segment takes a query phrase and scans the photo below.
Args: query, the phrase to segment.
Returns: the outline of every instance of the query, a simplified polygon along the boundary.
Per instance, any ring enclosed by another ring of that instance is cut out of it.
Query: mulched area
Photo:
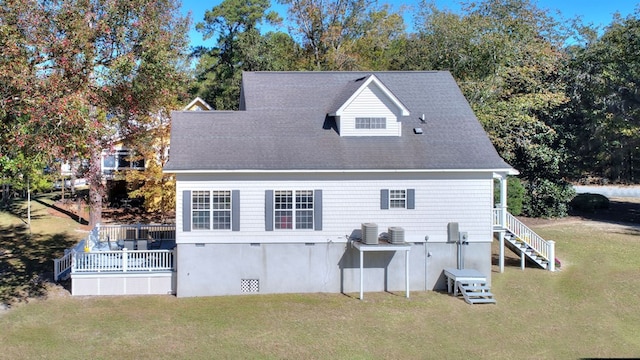
[[[107,224],[111,223],[118,224],[153,223],[175,223],[175,211],[168,212],[163,216],[159,213],[153,213],[147,212],[142,209],[134,207],[122,208],[114,208],[111,207],[102,209],[102,223]],[[87,226],[89,214],[83,201],[79,207],[76,202],[64,201],[57,201],[54,206],[47,209],[50,215],[62,217],[69,217],[73,219],[78,219],[78,213],[80,213],[79,222],[89,230]]]

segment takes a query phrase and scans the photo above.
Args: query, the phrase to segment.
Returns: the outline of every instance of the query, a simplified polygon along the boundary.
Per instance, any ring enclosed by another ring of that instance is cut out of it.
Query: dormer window
[[[405,105],[374,75],[369,75],[347,83],[336,99],[335,111],[328,112],[327,116],[335,118],[338,132],[341,136],[402,136],[402,123],[399,118],[411,115]]]
[[[355,117],[355,129],[386,129],[386,117]]]

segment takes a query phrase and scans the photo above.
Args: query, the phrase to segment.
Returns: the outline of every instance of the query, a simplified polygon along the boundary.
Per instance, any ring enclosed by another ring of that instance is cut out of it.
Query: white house
[[[477,270],[490,280],[494,218],[493,181],[516,171],[500,158],[449,72],[432,71],[428,72],[245,72],[243,77],[239,111],[172,112],[171,155],[164,171],[176,174],[177,198],[176,233],[177,255],[177,297],[253,293],[392,291],[438,289],[447,288],[443,269],[461,267]],[[464,244],[458,242],[458,231],[468,235]],[[362,246],[377,241],[380,234],[379,246]]]

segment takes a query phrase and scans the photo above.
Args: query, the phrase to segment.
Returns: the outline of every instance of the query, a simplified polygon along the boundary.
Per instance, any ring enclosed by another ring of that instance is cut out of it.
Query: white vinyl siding
[[[429,242],[447,242],[447,223],[459,222],[461,231],[469,232],[469,241],[492,241],[492,173],[450,174],[386,174],[382,180],[371,175],[319,174],[291,175],[263,175],[262,180],[256,175],[224,175],[198,176],[178,175],[177,188],[177,203],[179,207],[177,213],[178,242],[265,243],[305,243],[346,242],[349,234],[360,227],[363,222],[376,222],[381,233],[391,226],[404,227],[406,240],[410,242],[424,242],[425,236],[429,236]],[[241,203],[238,214],[241,220],[241,231],[224,233],[224,236],[211,236],[209,231],[198,231],[184,232],[181,204],[184,190],[196,191],[200,189],[227,188],[239,188]],[[322,229],[314,231],[265,231],[265,191],[282,191],[307,188],[322,189]],[[383,187],[387,189],[410,189],[414,191],[415,208],[409,211],[395,211],[380,209],[380,192]]]

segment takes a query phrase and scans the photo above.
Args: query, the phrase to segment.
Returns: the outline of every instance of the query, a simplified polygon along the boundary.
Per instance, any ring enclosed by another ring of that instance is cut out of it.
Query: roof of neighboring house
[[[183,111],[209,111],[214,109],[205,101],[199,97],[197,97],[191,101],[188,105],[183,108]]]
[[[472,170],[478,169],[508,171],[513,169],[500,158],[450,73],[441,71],[425,72],[247,72],[243,74],[242,103],[246,111],[172,112],[171,155],[165,171],[196,172],[200,171],[279,170]],[[341,136],[337,133],[335,121],[328,115],[340,107],[340,101],[346,101],[352,92],[361,88],[354,81],[373,74],[411,114],[397,118],[402,124],[402,136]],[[415,127],[422,128],[423,134],[414,134]],[[419,118],[424,114],[425,122]]]

